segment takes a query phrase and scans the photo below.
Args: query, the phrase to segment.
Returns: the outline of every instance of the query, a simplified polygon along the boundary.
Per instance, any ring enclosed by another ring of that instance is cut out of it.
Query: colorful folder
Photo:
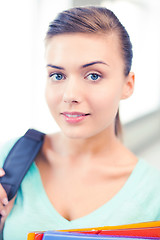
[[[154,240],[158,239],[160,240],[160,221],[156,221],[154,222],[150,222],[131,224],[115,226],[107,226],[96,228],[73,229],[68,230],[54,231],[39,232],[29,233],[28,236],[27,240],[80,240],[135,240],[140,239],[138,240],[150,239]]]

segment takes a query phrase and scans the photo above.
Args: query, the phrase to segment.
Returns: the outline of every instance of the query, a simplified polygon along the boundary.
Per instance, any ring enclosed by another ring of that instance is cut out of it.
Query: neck
[[[111,154],[114,151],[115,147],[119,141],[115,135],[113,129],[108,130],[108,129],[100,133],[95,136],[90,137],[86,139],[75,139],[69,138],[64,135],[61,133],[59,136],[59,145],[63,146],[63,148],[61,148],[61,154],[65,157],[77,158],[85,156],[91,157],[93,156],[95,157],[105,153]]]

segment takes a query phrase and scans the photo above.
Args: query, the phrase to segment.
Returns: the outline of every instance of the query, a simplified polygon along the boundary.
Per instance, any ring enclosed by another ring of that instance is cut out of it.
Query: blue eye
[[[52,81],[59,81],[63,79],[64,79],[64,78],[63,74],[59,73],[54,73],[50,74],[49,78],[50,77]]]
[[[95,81],[100,79],[98,78],[102,77],[100,75],[95,73],[92,73],[88,75],[87,78],[88,79],[92,81]]]

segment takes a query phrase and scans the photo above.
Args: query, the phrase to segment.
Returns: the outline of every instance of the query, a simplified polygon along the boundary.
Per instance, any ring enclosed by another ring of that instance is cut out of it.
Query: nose
[[[82,88],[75,79],[76,78],[71,78],[73,79],[68,79],[68,81],[66,81],[63,95],[63,101],[66,103],[73,104],[77,104],[81,102],[82,100],[82,96],[81,92],[82,92],[81,90]]]

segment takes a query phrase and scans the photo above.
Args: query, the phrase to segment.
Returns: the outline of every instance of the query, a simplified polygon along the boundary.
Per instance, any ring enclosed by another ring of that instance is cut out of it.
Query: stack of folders
[[[153,221],[155,222],[151,222],[139,223],[131,224],[115,226],[108,226],[92,228],[76,229],[66,230],[56,231],[34,232],[28,234],[27,240],[152,240],[160,239],[160,221]]]

